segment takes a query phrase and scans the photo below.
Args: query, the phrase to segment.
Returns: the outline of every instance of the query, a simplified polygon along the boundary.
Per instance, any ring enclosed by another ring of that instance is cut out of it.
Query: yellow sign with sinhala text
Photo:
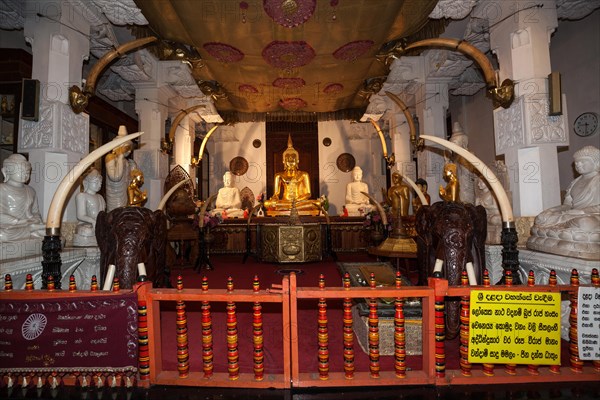
[[[472,290],[470,298],[469,344],[468,361],[472,363],[500,363],[542,365],[551,365],[560,364],[560,293]]]

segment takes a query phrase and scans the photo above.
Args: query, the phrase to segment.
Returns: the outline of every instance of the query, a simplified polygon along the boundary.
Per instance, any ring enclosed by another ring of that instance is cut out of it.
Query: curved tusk
[[[386,95],[393,101],[395,102],[397,106],[401,109],[406,119],[409,126],[410,132],[410,141],[413,146],[419,151],[422,146],[422,141],[418,144],[417,137],[417,133],[413,118],[404,102],[400,98],[394,94],[386,90]]]
[[[380,138],[381,143],[383,152],[383,157],[387,159],[387,148],[384,135],[380,128],[378,123],[371,118],[368,119],[375,128]]]
[[[215,125],[214,127],[210,129],[204,138],[201,144],[198,155],[197,164],[198,162],[199,164],[202,159],[205,147],[208,140],[211,135],[219,126],[220,125]]]
[[[204,214],[205,214],[208,207],[212,201],[216,198],[218,194],[212,194],[206,201],[202,206],[200,212],[198,225],[201,230],[204,226]]]
[[[493,172],[478,158],[474,154],[455,144],[444,139],[427,135],[421,135],[421,139],[429,140],[439,144],[458,154],[471,163],[481,174],[483,178],[488,182],[498,201],[502,216],[504,221],[511,223],[514,221],[513,212],[510,202],[506,193],[500,182]]]
[[[368,197],[371,202],[377,209],[381,217],[383,225],[387,226],[388,222],[387,221],[387,216],[382,206],[381,205],[374,197],[367,193],[361,191],[362,194]]]
[[[413,180],[403,175],[402,174],[402,178],[408,182],[410,186],[414,189],[418,196],[420,200],[422,205],[429,205],[424,195]]]
[[[177,114],[172,123],[171,126],[169,133],[169,143],[173,143],[175,136],[176,131],[182,119],[190,113],[195,110],[199,108],[205,108],[205,104],[199,104],[201,105],[196,105],[188,108],[184,110],[181,110],[181,112]]]
[[[77,163],[67,174],[60,183],[53,197],[48,210],[46,225],[46,234],[51,236],[57,234],[60,229],[61,221],[61,216],[65,201],[68,194],[73,185],[85,170],[98,159],[115,148],[142,135],[144,132],[139,132],[117,138],[105,144],[88,155]]]
[[[173,186],[163,197],[160,201],[157,207],[157,210],[163,210],[166,204],[166,203],[172,194],[179,188],[189,181],[192,182],[192,181],[191,177],[187,179],[182,181]]]

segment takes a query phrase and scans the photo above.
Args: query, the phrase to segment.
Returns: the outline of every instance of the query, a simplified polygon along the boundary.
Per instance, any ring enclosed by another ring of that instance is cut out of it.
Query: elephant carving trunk
[[[108,265],[112,264],[116,266],[115,276],[119,278],[120,288],[132,288],[137,280],[137,263],[145,263],[147,279],[153,282],[155,286],[169,286],[169,280],[165,270],[166,260],[166,244],[167,218],[162,211],[154,211],[141,207],[121,207],[108,212],[102,212],[97,216],[96,233],[98,245],[100,249],[100,269],[103,280],[108,269]]]
[[[443,260],[442,277],[448,280],[450,286],[460,285],[462,271],[464,271],[467,263],[472,261],[477,282],[481,283],[485,267],[484,246],[487,230],[486,212],[482,206],[477,206],[455,202],[437,202],[430,206],[424,206],[419,209],[416,218],[416,227],[417,235],[416,239],[419,265],[419,283],[424,284],[427,277],[432,276],[436,259]],[[446,338],[451,339],[457,336],[460,328],[460,299],[451,299],[446,302]]]

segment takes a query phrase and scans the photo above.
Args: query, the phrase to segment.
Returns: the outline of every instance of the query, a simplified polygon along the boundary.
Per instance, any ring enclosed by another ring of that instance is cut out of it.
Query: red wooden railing
[[[139,302],[139,345],[138,384],[145,386],[154,384],[188,386],[231,387],[233,380],[238,388],[281,388],[402,385],[454,385],[596,381],[600,379],[600,361],[582,361],[578,355],[577,330],[577,289],[580,285],[578,274],[574,269],[570,285],[557,285],[555,275],[551,274],[548,285],[534,285],[531,278],[526,286],[519,286],[505,285],[489,286],[489,278],[480,286],[468,286],[464,277],[460,286],[449,286],[445,279],[430,278],[427,286],[402,286],[398,275],[395,287],[376,287],[372,276],[369,287],[351,287],[347,275],[338,288],[325,285],[325,277],[320,278],[315,287],[298,287],[294,273],[283,277],[281,284],[261,291],[257,277],[252,284],[252,289],[235,289],[232,280],[228,280],[226,289],[209,289],[206,277],[200,289],[186,289],[180,280],[174,289],[153,288],[150,283],[144,282],[135,286]],[[476,290],[564,293],[571,303],[569,355],[568,365],[522,365],[472,364],[468,362],[469,298],[471,291]],[[407,368],[405,323],[403,301],[409,298],[420,298],[422,307],[421,356],[420,369]],[[266,373],[264,354],[275,350],[266,348],[264,336],[272,332],[264,332],[262,306],[266,303],[272,303],[281,308],[281,337],[267,342],[280,344],[282,365],[276,366],[282,373]],[[380,352],[380,329],[376,298],[394,298],[394,353],[391,368],[382,367]],[[368,328],[368,366],[360,370],[355,362],[356,350],[351,307],[354,299],[366,299],[369,305]],[[0,300],[79,296],[83,293],[110,297],[116,292],[78,291],[73,280],[69,291],[29,290],[14,290],[7,276],[4,291],[0,292]],[[452,350],[445,344],[444,303],[447,297],[458,297],[461,302],[459,346]],[[237,307],[245,303],[252,307],[252,345],[247,354],[240,354]],[[224,338],[227,344],[225,354],[214,354],[214,330],[211,307],[219,303],[226,305],[226,328]],[[164,329],[175,329],[177,352],[177,367],[169,369],[163,361],[162,345]],[[306,337],[300,334],[299,306],[305,302],[314,304],[316,337]],[[200,305],[201,330],[189,332],[187,307],[193,303]],[[172,328],[161,325],[161,307],[169,303],[175,304],[176,322]],[[334,323],[328,317],[328,304],[342,304],[342,317]],[[201,350],[200,365],[190,364],[191,343],[201,344],[195,348]],[[82,384],[82,376],[75,374],[61,377],[64,384]],[[313,370],[304,370],[303,357],[314,357],[318,366]],[[2,382],[18,384],[20,379],[17,374],[2,373]],[[239,362],[241,358],[252,361],[252,372],[240,371]],[[214,360],[226,360],[226,371],[215,371]],[[447,368],[446,361],[449,356],[459,360],[459,367]],[[600,280],[596,269],[591,278],[592,286],[600,286]],[[341,334],[342,340],[334,343],[330,338],[337,329]],[[307,348],[314,348],[314,354],[304,354]],[[331,359],[333,353],[340,354],[340,360]],[[338,346],[342,351],[331,352],[332,346]]]

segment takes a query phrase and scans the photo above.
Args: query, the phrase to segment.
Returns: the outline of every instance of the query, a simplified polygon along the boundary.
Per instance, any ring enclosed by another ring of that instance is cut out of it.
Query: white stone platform
[[[66,248],[61,251],[61,256],[62,266],[61,271],[62,275],[61,284],[62,289],[68,289],[70,275],[74,275],[78,289],[83,290],[89,290],[92,276],[97,275],[98,281],[101,282],[100,271],[100,250],[96,247],[88,247],[84,248]],[[10,274],[12,279],[14,289],[24,289],[27,273],[32,275],[35,289],[40,289],[42,284],[41,273],[42,275],[42,254],[37,255],[15,258],[0,261],[0,275],[3,279],[6,274]],[[4,282],[0,283],[3,289]]]

